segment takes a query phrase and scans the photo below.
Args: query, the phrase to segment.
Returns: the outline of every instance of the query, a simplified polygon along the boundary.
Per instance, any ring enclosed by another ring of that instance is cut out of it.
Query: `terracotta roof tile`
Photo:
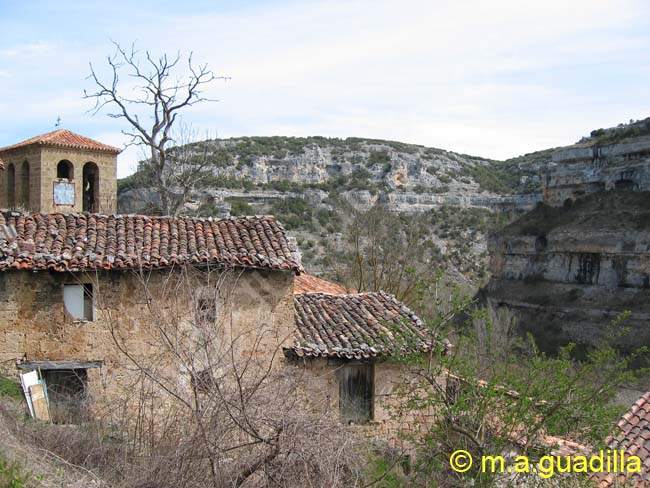
[[[389,355],[400,349],[430,350],[434,342],[425,329],[422,321],[410,310],[391,295],[382,292],[372,293],[329,295],[321,293],[295,294],[294,299],[295,317],[297,328],[297,335],[292,347],[285,349],[285,354],[289,357],[335,357],[347,359],[361,359]]]
[[[82,213],[58,214],[24,214],[13,212],[0,213],[0,225],[15,229],[10,238],[0,234],[0,269],[48,269],[57,271],[95,269],[153,268],[187,264],[209,263],[286,270],[300,272],[302,268],[295,251],[288,240],[283,227],[271,217],[259,216],[218,220],[186,217],[153,217],[138,215],[106,215]]]
[[[78,149],[88,149],[98,151],[118,153],[122,151],[120,149],[77,134],[66,129],[59,129],[54,131],[34,137],[13,145],[2,148],[0,148],[0,153],[14,149],[34,145],[51,146]]]
[[[339,284],[324,280],[308,274],[302,274],[295,277],[294,284],[294,294],[315,293],[321,293],[333,295],[352,293],[356,293],[356,290],[349,289]]]
[[[621,417],[616,426],[618,431],[607,440],[607,448],[611,451],[624,451],[625,456],[637,456],[641,459],[642,473],[599,473],[592,476],[599,488],[608,488],[618,486],[624,486],[634,488],[650,487],[650,434],[650,391],[648,391],[633,404],[630,410]],[[589,456],[592,451],[589,447],[574,443],[562,438],[547,436],[544,440],[547,446],[555,446],[554,455],[574,455],[581,454]]]
[[[617,425],[619,432],[610,438],[608,444],[608,449],[615,450],[622,450],[628,455],[635,455],[640,457],[642,465],[642,473],[634,473],[629,478],[630,486],[641,487],[650,486],[650,390],[644,394],[635,402],[631,408],[619,421]],[[606,487],[613,486],[613,481],[608,484],[607,483],[599,485]]]

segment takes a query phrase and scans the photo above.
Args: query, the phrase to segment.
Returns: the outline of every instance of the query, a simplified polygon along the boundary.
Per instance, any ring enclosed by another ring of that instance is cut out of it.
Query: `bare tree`
[[[350,217],[349,223],[346,229],[348,245],[344,251],[333,263],[340,279],[352,288],[361,291],[385,291],[408,303],[416,299],[417,290],[423,281],[431,277],[438,269],[426,259],[429,253],[422,229],[415,220],[390,212],[383,206],[375,206],[366,211],[360,211],[350,207],[346,210]],[[426,263],[418,269],[417,264]]]
[[[151,188],[152,183],[155,179],[155,169],[148,160],[148,155],[140,164],[137,172],[130,177],[130,181],[126,188],[136,197],[135,204],[129,212],[135,211],[150,214],[168,214],[173,216],[185,213],[193,197],[195,191],[205,185],[206,179],[213,175],[213,168],[219,161],[220,155],[216,154],[213,146],[206,142],[214,138],[207,134],[200,134],[199,131],[186,124],[179,124],[174,131],[174,146],[170,146],[167,152],[167,166],[164,177],[168,195],[167,201],[168,207],[167,213],[163,211],[162,193],[158,187]]]
[[[227,79],[213,73],[206,64],[196,64],[191,53],[185,57],[180,52],[171,57],[166,54],[156,58],[148,51],[138,51],[133,44],[128,50],[115,42],[116,52],[107,58],[109,74],[105,79],[91,63],[89,79],[96,85],[92,92],[84,91],[84,98],[95,99],[94,114],[98,113],[105,107],[111,107],[110,117],[125,119],[131,128],[122,132],[131,138],[129,145],[141,145],[147,149],[150,158],[146,163],[151,182],[160,197],[160,211],[164,216],[177,212],[183,202],[179,202],[187,192],[181,191],[179,196],[174,189],[187,183],[187,174],[179,170],[170,154],[170,149],[174,144],[174,130],[182,112],[198,103],[212,100],[204,96],[204,89],[217,79]],[[185,71],[181,66],[186,63]]]

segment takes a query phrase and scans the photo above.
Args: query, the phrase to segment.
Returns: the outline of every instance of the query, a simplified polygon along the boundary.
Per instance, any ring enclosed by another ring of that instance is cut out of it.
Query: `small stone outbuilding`
[[[422,321],[416,314],[393,296],[383,292],[353,293],[339,285],[305,275],[296,276],[294,307],[295,311],[296,333],[292,344],[285,348],[285,356],[293,366],[300,369],[304,379],[306,404],[312,412],[328,411],[337,412],[343,421],[351,424],[368,425],[373,433],[395,440],[397,433],[413,428],[412,418],[399,418],[397,411],[405,393],[416,386],[415,377],[406,365],[394,357],[403,353],[426,354],[437,346],[445,350],[447,346],[434,340]]]

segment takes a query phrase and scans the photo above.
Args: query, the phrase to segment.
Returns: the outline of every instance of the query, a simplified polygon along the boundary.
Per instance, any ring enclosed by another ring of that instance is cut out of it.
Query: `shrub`
[[[234,216],[252,215],[255,213],[253,207],[245,201],[240,199],[231,199],[231,209],[230,213]]]
[[[389,153],[384,150],[382,151],[371,151],[368,160],[368,165],[371,166],[376,164],[379,165],[384,165],[385,163],[389,163],[391,159]]]

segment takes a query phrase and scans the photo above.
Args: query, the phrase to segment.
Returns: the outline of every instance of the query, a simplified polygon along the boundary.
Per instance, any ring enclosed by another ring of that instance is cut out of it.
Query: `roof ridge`
[[[222,217],[222,218],[183,215],[172,216],[166,215],[162,216],[141,214],[137,213],[113,213],[81,212],[31,212],[27,210],[23,211],[1,209],[0,212],[3,215],[7,215],[15,217],[48,216],[87,216],[107,217],[122,218],[140,218],[152,220],[169,219],[190,219],[199,221],[220,222],[218,221],[260,220],[264,219],[273,220],[280,225],[283,225],[272,215],[251,215]]]
[[[29,138],[18,143],[0,148],[0,152],[4,152],[23,147],[34,145],[62,147],[93,150],[98,151],[120,153],[121,149],[101,142],[86,136],[74,132],[68,129],[62,128]]]
[[[357,296],[374,295],[378,295],[384,292],[376,292],[368,291],[366,292],[342,293],[335,294],[323,292],[307,292],[296,294],[299,295],[319,295],[325,297],[344,297]],[[397,301],[394,296],[389,294],[384,294],[393,298]]]

